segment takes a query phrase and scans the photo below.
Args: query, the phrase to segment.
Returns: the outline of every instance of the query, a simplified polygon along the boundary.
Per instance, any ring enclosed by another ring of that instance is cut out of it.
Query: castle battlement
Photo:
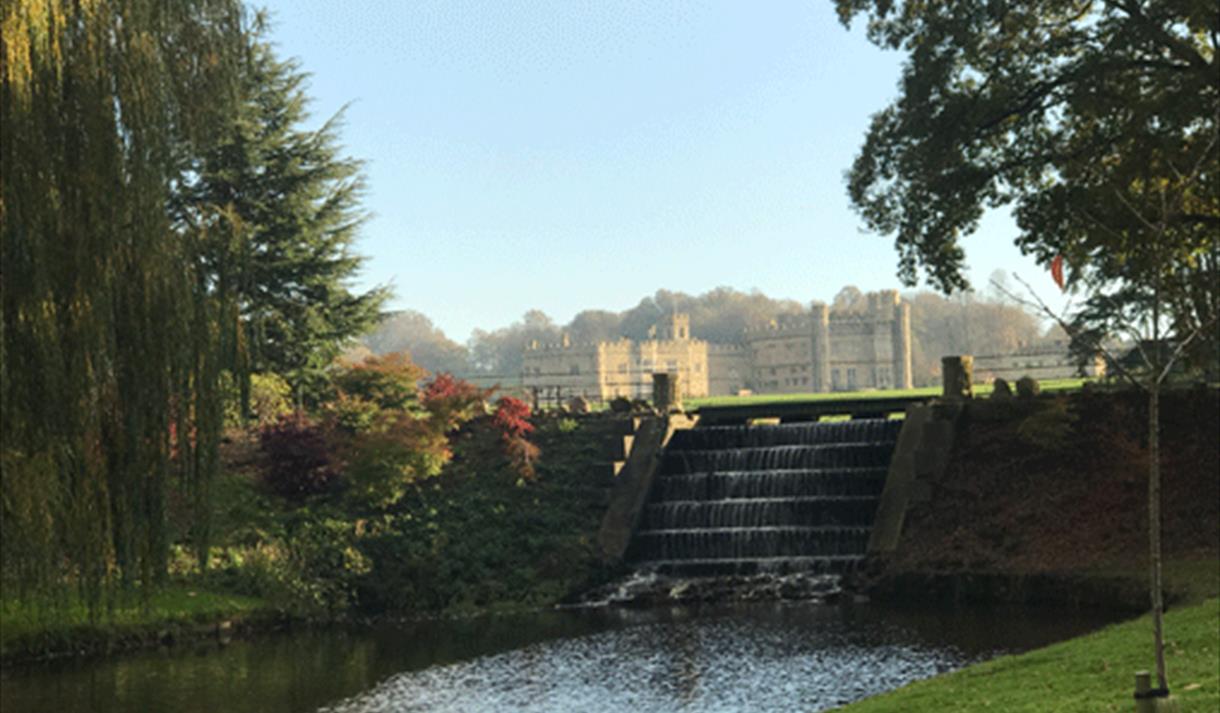
[[[592,349],[596,349],[605,343],[600,342],[552,343],[538,343],[534,342],[526,346],[526,351],[536,351],[547,352],[556,351],[560,352],[567,351],[576,351]]]
[[[880,314],[860,313],[830,313],[830,320],[831,324],[857,324],[861,325],[872,324],[887,324],[895,320],[895,316],[892,312]]]

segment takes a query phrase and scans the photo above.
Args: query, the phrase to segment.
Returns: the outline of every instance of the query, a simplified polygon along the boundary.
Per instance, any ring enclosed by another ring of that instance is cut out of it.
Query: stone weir
[[[660,466],[626,558],[639,570],[677,576],[702,576],[805,573],[818,574],[843,573],[863,558],[902,420],[860,419],[846,421],[766,425],[697,427],[675,433],[661,456]]]

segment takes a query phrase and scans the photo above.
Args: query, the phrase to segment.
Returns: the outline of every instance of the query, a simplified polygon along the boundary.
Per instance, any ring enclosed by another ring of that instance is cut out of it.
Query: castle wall
[[[605,401],[617,397],[644,398],[651,396],[652,374],[662,372],[678,374],[683,397],[699,397],[708,395],[708,342],[689,338],[689,321],[685,315],[673,315],[669,323],[658,329],[663,338],[636,342],[624,339],[613,342],[573,345],[566,340],[556,344],[531,344],[523,354],[522,383],[527,391],[536,392],[540,401],[560,403],[577,396]]]
[[[603,342],[599,344],[601,368],[600,377],[600,396],[604,399],[612,399],[617,397],[636,398],[645,398],[650,391],[650,384],[644,384],[644,375],[640,372],[634,343],[629,340],[623,339],[615,342]]]
[[[550,344],[527,348],[523,355],[522,384],[527,390],[537,388],[545,390],[543,398],[560,401],[578,396],[589,398],[600,398],[601,393],[600,378],[601,369],[598,344],[580,344],[576,345]]]
[[[649,375],[649,389],[651,389],[651,373],[675,373],[679,375],[681,392],[684,397],[699,397],[708,395],[708,343],[702,340],[682,339],[669,339],[667,340],[649,340],[638,343],[639,369],[641,373]]]
[[[708,344],[708,395],[735,395],[740,391],[748,388],[752,380],[751,364],[752,360],[750,353],[745,345],[731,344]]]
[[[1063,340],[1043,340],[1008,354],[990,355],[975,355],[974,360],[974,378],[977,383],[988,383],[998,378],[1013,382],[1026,375],[1039,380],[1074,378],[1080,376],[1080,370],[1070,353],[1068,343]],[[1084,375],[1090,377],[1104,376],[1106,363],[1101,355],[1097,355],[1084,366]]]
[[[808,314],[782,316],[765,327],[746,330],[741,344],[715,345],[690,337],[689,316],[675,313],[655,326],[655,338],[636,342],[628,339],[575,346],[565,340],[559,344],[529,346],[523,356],[523,385],[540,391],[540,398],[552,403],[578,396],[606,400],[618,397],[649,398],[654,372],[679,374],[682,396],[730,395],[747,388],[760,393],[804,393],[840,390],[910,388],[910,307],[892,290],[868,294],[867,308],[863,313],[837,314],[821,304],[813,304]]]
[[[761,393],[799,393],[812,391],[814,378],[812,327],[808,319],[789,321],[764,328],[747,330],[746,341],[751,358],[752,389]]]

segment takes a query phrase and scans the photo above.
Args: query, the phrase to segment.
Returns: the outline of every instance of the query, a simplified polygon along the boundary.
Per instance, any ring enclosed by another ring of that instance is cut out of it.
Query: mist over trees
[[[423,314],[413,310],[404,310],[387,314],[374,331],[364,339],[365,345],[375,353],[382,354],[405,351],[409,352],[414,362],[432,372],[464,373],[471,370],[467,347],[450,339]]]
[[[771,298],[757,291],[747,293],[723,286],[699,295],[662,290],[642,299],[636,306],[621,312],[593,309],[581,311],[566,325],[559,324],[540,310],[530,310],[518,322],[493,330],[475,329],[465,346],[454,341],[422,314],[411,310],[390,314],[364,342],[374,352],[408,351],[415,361],[431,371],[447,371],[464,376],[496,378],[508,382],[520,374],[523,350],[534,340],[541,344],[558,343],[566,332],[573,345],[621,338],[648,339],[650,328],[669,314],[682,311],[690,315],[692,336],[714,343],[739,343],[745,328],[763,326],[780,315],[800,313],[809,307],[797,301]],[[934,384],[940,377],[940,356],[955,354],[993,354],[1010,352],[1042,336],[1039,320],[1019,306],[1007,303],[995,295],[967,292],[948,297],[925,290],[904,295],[912,306],[913,370],[916,385]],[[849,285],[837,292],[831,304],[835,311],[864,312],[867,303],[864,291]]]

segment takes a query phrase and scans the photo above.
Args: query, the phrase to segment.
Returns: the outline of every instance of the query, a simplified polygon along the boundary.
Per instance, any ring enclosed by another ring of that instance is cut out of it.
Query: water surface
[[[214,711],[289,713],[324,710],[339,713],[390,711],[482,712],[505,711],[659,712],[664,711],[820,711],[1001,653],[1026,650],[1096,628],[1109,619],[1091,612],[1018,609],[903,610],[862,604],[834,606],[805,603],[719,607],[548,611],[525,615],[294,632],[223,646],[169,649],[100,661],[59,663],[4,671],[0,679],[0,710],[29,712]]]

